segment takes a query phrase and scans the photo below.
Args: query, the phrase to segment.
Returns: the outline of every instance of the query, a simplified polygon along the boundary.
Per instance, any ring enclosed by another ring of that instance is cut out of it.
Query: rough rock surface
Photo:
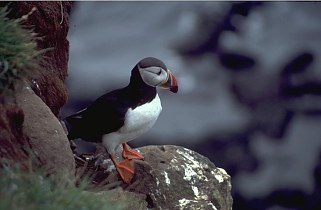
[[[60,109],[65,103],[67,99],[67,93],[64,81],[67,75],[69,44],[67,37],[69,26],[69,15],[68,13],[71,7],[71,2],[53,2],[41,1],[27,2],[19,1],[17,2],[12,2],[8,5],[11,10],[9,16],[13,18],[19,18],[27,14],[35,7],[36,11],[32,13],[24,23],[25,25],[33,27],[35,32],[40,38],[37,43],[39,49],[50,49],[44,55],[44,61],[42,64],[42,69],[41,76],[35,80],[35,87],[34,89],[36,93],[48,106],[56,116],[58,116]]]
[[[232,198],[230,194],[231,187],[230,176],[222,169],[218,168],[207,158],[191,150],[177,146],[145,146],[138,150],[145,156],[145,161],[141,161],[137,162],[137,172],[136,179],[128,189],[141,193],[146,194],[151,208],[164,209],[216,209],[225,210],[232,209]]]
[[[63,128],[58,120],[49,108],[33,91],[26,83],[21,89],[21,91],[17,91],[16,96],[17,104],[24,112],[23,132],[27,135],[30,147],[35,155],[42,165],[49,167],[49,170],[53,172],[64,172],[72,179],[74,178],[75,170],[75,163],[68,139]]]
[[[120,182],[114,167],[111,162],[106,158],[98,164],[103,164],[103,168],[108,169],[103,172],[100,170],[96,171],[95,182],[104,182],[105,186],[113,186],[120,185],[124,190],[141,194],[146,195],[147,208],[152,209],[208,209],[227,210],[232,209],[231,184],[230,176],[226,173],[224,169],[218,168],[207,158],[191,150],[177,146],[168,145],[164,146],[147,146],[138,149],[145,157],[144,161],[140,160],[136,160],[135,175],[130,185]],[[145,207],[139,209],[146,209]]]
[[[22,23],[27,27],[33,27],[39,38],[37,44],[40,50],[51,48],[44,55],[44,62],[41,63],[41,74],[32,83],[32,87],[36,94],[40,97],[56,116],[58,115],[61,107],[65,102],[67,98],[66,88],[64,85],[64,81],[67,75],[67,71],[69,44],[67,39],[69,12],[71,6],[71,2],[45,2],[40,1],[36,2],[1,2],[0,6],[8,5],[10,12],[8,18],[20,18],[30,12],[33,7],[37,9]],[[17,104],[15,98],[11,97],[3,98],[1,95],[0,100],[0,157],[13,162],[21,162],[28,160],[29,152],[33,149],[27,137],[36,135],[44,137],[43,141],[46,142],[54,136],[49,131],[46,136],[43,129],[31,131],[35,133],[27,133],[23,126],[27,124],[25,121],[25,115],[30,117],[32,115],[36,116],[38,110],[34,110],[36,113],[25,113]],[[43,118],[37,114],[37,118],[28,121],[37,122],[46,122],[48,111]],[[57,152],[53,150],[48,153],[48,157],[54,155],[50,152]],[[71,156],[71,152],[67,157],[67,159]],[[54,121],[52,117],[49,121]]]
[[[27,148],[28,142],[26,138],[23,133],[22,126],[24,119],[24,114],[22,110],[16,104],[15,99],[7,99],[4,103],[0,103],[0,146],[1,144],[0,151],[0,158],[6,158],[7,160],[11,160],[20,162],[28,158],[28,156],[23,146],[20,147],[16,145],[25,145]]]

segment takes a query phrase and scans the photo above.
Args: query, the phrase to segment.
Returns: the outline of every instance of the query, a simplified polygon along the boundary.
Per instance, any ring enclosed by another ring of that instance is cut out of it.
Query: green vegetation
[[[33,12],[33,10],[28,14],[18,19],[9,19],[7,16],[9,12],[7,7],[0,7],[0,96],[4,95],[4,94],[13,89],[14,82],[21,79],[26,78],[30,78],[34,77],[37,69],[38,69],[41,58],[39,55],[43,53],[43,51],[38,51],[36,41],[38,39],[32,29],[22,25],[23,21],[27,19],[29,15]]]
[[[115,199],[109,198],[108,194],[99,194],[92,192],[85,191],[86,186],[88,186],[84,180],[77,188],[60,177],[45,177],[38,171],[23,171],[17,167],[16,168],[4,167],[0,171],[0,210],[48,210],[108,210],[127,209],[129,208],[125,208],[124,198],[117,201]]]

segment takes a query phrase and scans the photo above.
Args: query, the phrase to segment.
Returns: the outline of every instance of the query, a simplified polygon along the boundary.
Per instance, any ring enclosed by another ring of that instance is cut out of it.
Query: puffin
[[[76,113],[65,118],[68,125],[68,139],[71,140],[80,138],[85,141],[102,143],[114,165],[120,177],[125,183],[129,184],[133,178],[135,169],[133,159],[144,159],[143,155],[128,146],[127,142],[137,138],[149,130],[154,125],[162,110],[161,102],[157,92],[157,87],[168,90],[174,93],[178,93],[178,82],[174,75],[161,60],[153,57],[147,57],[139,61],[134,67],[131,72],[130,81],[126,87],[109,92],[101,96],[86,108]],[[122,155],[123,160],[118,162],[115,154],[117,149],[121,144],[123,148]]]

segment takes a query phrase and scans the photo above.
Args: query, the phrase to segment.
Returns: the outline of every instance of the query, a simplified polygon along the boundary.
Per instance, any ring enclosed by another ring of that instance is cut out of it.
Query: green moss
[[[88,186],[84,180],[78,188],[70,184],[69,184],[60,177],[45,177],[39,172],[31,171],[29,172],[23,171],[18,168],[3,167],[0,171],[0,210],[45,210],[91,210],[108,210],[129,209],[125,204],[125,200],[111,201],[107,193],[105,197],[93,192],[86,192],[84,189]]]
[[[26,15],[18,19],[12,19],[6,18],[9,12],[6,7],[0,7],[0,96],[2,96],[9,91],[13,89],[13,84],[18,80],[25,78],[31,78],[35,76],[35,72],[38,68],[41,56],[39,56],[42,52],[37,49],[36,39],[38,39],[32,29],[22,25],[23,21],[27,19],[29,15]]]

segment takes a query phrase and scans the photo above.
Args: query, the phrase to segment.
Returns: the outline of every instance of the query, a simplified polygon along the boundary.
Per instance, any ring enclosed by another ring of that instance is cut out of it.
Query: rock
[[[67,98],[66,88],[64,85],[64,81],[67,75],[67,68],[69,45],[67,38],[67,34],[69,26],[69,11],[71,7],[71,2],[37,2],[2,2],[1,6],[7,5],[10,11],[7,18],[20,18],[30,12],[33,7],[37,9],[23,21],[23,25],[27,28],[34,28],[35,33],[41,38],[37,40],[38,50],[44,50],[43,58],[44,60],[41,64],[41,72],[39,76],[32,81],[34,91],[47,105],[42,102],[32,93],[16,93],[21,96],[20,103],[27,99],[30,103],[25,105],[25,109],[35,111],[35,113],[27,113],[18,106],[15,98],[0,96],[0,158],[4,159],[13,164],[19,163],[26,168],[29,166],[28,160],[30,159],[30,151],[32,154],[34,144],[39,142],[29,143],[30,137],[39,136],[38,140],[46,144],[59,138],[55,131],[56,129],[60,133],[59,127],[56,121],[52,116],[51,111],[57,116],[61,107],[65,102]],[[61,165],[62,168],[68,168],[75,164],[69,158],[73,155],[65,147],[65,136],[50,151],[50,144],[46,145],[36,145],[37,152],[43,161],[44,153],[49,152],[47,161],[54,167],[55,163],[66,163]],[[32,133],[25,133],[27,130],[26,125]],[[73,175],[74,169],[68,171]],[[61,153],[59,149],[58,145],[62,146]],[[33,99],[37,104],[32,104]],[[45,113],[44,117],[39,113]],[[62,156],[68,153],[67,157]],[[38,127],[31,127],[36,125],[36,122]],[[30,117],[39,117],[33,119]],[[54,121],[53,125],[49,124]],[[58,169],[59,165],[54,168]],[[31,98],[27,98],[30,94]],[[52,161],[49,157],[53,157]],[[60,155],[60,160],[57,159]],[[28,118],[26,122],[23,121]],[[47,131],[48,136],[45,135]],[[49,106],[50,110],[47,110]],[[37,147],[43,147],[42,149]]]
[[[230,176],[226,173],[224,169],[218,168],[207,158],[191,150],[177,146],[167,145],[165,146],[148,146],[137,149],[142,153],[145,158],[144,160],[135,160],[135,175],[130,185],[123,183],[120,179],[113,165],[105,151],[101,146],[98,146],[94,159],[93,155],[84,157],[87,161],[82,161],[77,158],[77,171],[82,171],[83,175],[90,175],[93,179],[94,185],[101,187],[106,191],[119,186],[125,190],[145,196],[148,208],[153,209],[208,209],[227,210],[232,209],[231,184]],[[121,154],[121,150],[117,150],[116,155]],[[146,209],[146,205],[136,209]]]
[[[71,8],[72,3],[67,1],[63,2],[48,2],[44,1],[32,2],[19,2],[11,2],[8,6],[11,11],[8,16],[11,18],[19,18],[31,11],[33,7],[37,9],[23,23],[24,25],[33,27],[36,34],[42,38],[37,40],[38,48],[46,51],[43,55],[44,62],[40,63],[42,68],[41,75],[33,81],[35,87],[33,87],[36,94],[43,100],[56,116],[58,116],[60,109],[65,103],[67,99],[67,93],[64,81],[67,75],[69,51],[69,43],[67,39],[67,35],[69,27],[69,11]]]
[[[65,172],[67,177],[74,179],[75,169],[75,163],[68,139],[59,121],[49,108],[33,91],[27,84],[22,87],[20,91],[17,91],[16,96],[17,105],[21,108],[24,114],[24,121],[22,125],[23,131],[28,138],[30,147],[40,162],[49,168],[49,172],[56,172],[58,173]]]
[[[24,145],[28,145],[28,142],[22,131],[22,126],[24,119],[24,114],[22,110],[18,107],[13,99],[9,99],[4,103],[0,103],[0,146],[1,144],[0,151],[0,158],[8,160],[14,164],[16,162],[21,162],[28,158]]]
[[[134,178],[133,184],[126,189],[135,192],[146,194],[149,208],[164,209],[216,209],[225,210],[232,209],[231,184],[230,176],[226,173],[224,169],[218,168],[207,158],[195,152],[185,148],[177,146],[166,146],[147,146],[138,149],[145,157],[145,161],[137,161],[136,168],[136,174]]]

